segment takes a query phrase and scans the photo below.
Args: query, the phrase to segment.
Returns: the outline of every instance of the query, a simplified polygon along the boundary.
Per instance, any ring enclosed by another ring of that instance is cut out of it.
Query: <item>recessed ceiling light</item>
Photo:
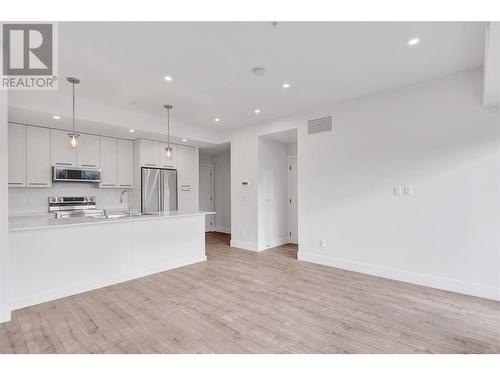
[[[52,118],[56,120],[62,119],[61,118],[61,117],[57,115],[53,115]]]
[[[165,81],[171,81],[174,79],[170,76],[166,76],[164,77]]]
[[[288,83],[283,83],[282,86],[284,88],[290,88],[291,85]]]
[[[255,108],[254,113],[258,114],[262,111],[260,109],[256,109]]]
[[[129,129],[129,130],[130,133],[134,133],[136,131],[133,129]]]
[[[188,139],[184,138],[183,137],[182,142],[187,142],[187,140]]]
[[[420,41],[420,39],[418,38],[413,38],[408,41],[408,45],[411,46],[417,45]]]
[[[214,118],[214,122],[220,122],[220,118]]]

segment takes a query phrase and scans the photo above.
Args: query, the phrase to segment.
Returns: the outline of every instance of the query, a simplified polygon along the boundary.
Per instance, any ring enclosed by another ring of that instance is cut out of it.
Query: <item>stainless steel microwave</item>
[[[97,183],[101,182],[101,169],[70,168],[64,167],[59,167],[53,166],[52,173],[53,181],[58,182],[84,182]]]

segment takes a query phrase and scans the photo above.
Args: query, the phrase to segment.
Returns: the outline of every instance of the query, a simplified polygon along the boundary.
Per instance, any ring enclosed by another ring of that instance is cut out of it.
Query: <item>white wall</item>
[[[323,109],[232,133],[232,220],[234,245],[255,243],[258,239],[257,191],[254,187],[247,190],[248,198],[237,183],[246,178],[255,184],[257,163],[256,144],[258,135],[298,127],[299,259],[485,297],[500,299],[500,116],[481,107],[482,85],[482,71],[470,71],[407,87],[343,102]],[[333,132],[307,136],[305,124],[307,120],[332,114],[334,119]],[[412,185],[414,193],[412,197],[393,197],[393,185]],[[326,248],[319,248],[320,240],[326,240]]]
[[[230,157],[230,150],[226,150],[226,151],[214,157],[214,193],[216,217],[215,218],[215,230],[224,233],[231,233],[231,180]]]
[[[104,209],[111,209],[128,208],[128,198],[125,197],[124,202],[120,204],[120,194],[125,189],[105,189],[96,187],[94,184],[82,183],[53,183],[52,188],[9,188],[9,215],[18,215],[36,213],[47,213],[48,209],[48,196],[76,196],[95,195],[97,207]]]
[[[7,91],[0,90],[0,322],[6,321],[10,320],[10,309],[8,301],[7,285],[8,259],[8,252],[9,248],[8,239],[8,169],[7,127]]]
[[[287,155],[290,156],[297,156],[297,143],[291,143],[287,144]]]
[[[260,137],[258,139],[258,250],[262,250],[280,245],[288,242],[287,229],[287,213],[288,179],[287,169],[288,163],[287,148],[287,144]]]
[[[231,136],[231,246],[252,250],[256,250],[258,246],[258,241],[257,236],[258,232],[257,225],[258,221],[257,210],[257,137],[252,130],[248,129],[247,131],[237,132]],[[242,182],[248,182],[246,186],[242,185]]]

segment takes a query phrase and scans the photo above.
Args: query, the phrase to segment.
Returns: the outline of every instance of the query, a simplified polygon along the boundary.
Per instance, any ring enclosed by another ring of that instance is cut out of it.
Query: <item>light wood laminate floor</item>
[[[500,302],[496,302],[308,263],[296,261],[296,245],[287,245],[259,253],[230,248],[228,235],[207,234],[207,249],[208,261],[15,311],[11,322],[0,324],[0,352],[5,353],[500,353]]]

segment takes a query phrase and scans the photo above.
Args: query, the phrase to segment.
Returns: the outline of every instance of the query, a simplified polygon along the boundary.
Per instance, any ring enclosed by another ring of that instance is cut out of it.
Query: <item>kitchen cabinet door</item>
[[[176,156],[178,180],[178,201],[179,211],[193,211],[195,206],[194,172],[194,150],[192,147],[177,145],[176,148]]]
[[[194,211],[195,207],[195,192],[193,188],[189,189],[180,187],[178,190],[178,211],[185,212],[190,212]]]
[[[77,159],[76,150],[71,147],[69,142],[68,131],[53,130],[53,128],[50,132],[50,143],[51,165],[55,166],[70,167],[76,167],[76,161]],[[80,136],[77,140],[77,148],[80,141]]]
[[[118,139],[117,142],[117,170],[118,186],[122,188],[133,188],[133,142],[131,141]]]
[[[116,188],[118,183],[117,180],[117,139],[105,137],[101,137],[100,142],[100,152],[101,180],[100,187],[105,188]]]
[[[146,140],[140,140],[139,143],[140,150],[139,151],[140,159],[140,163],[142,167],[152,167],[156,168],[160,167],[160,150],[159,143],[154,141]]]
[[[82,168],[99,168],[100,164],[100,137],[98,136],[84,134],[80,134],[77,140],[76,157],[77,155],[77,167]]]
[[[178,174],[178,180],[180,184],[188,184],[192,186],[194,182],[194,150],[192,147],[186,146],[177,145],[175,151],[176,149],[176,158]]]
[[[175,169],[176,167],[176,161],[177,159],[176,150],[178,146],[170,144],[170,146],[172,149],[172,157],[171,159],[167,159],[166,154],[167,143],[163,143],[159,145],[160,149],[160,167],[163,168],[168,168]]]
[[[22,125],[8,123],[8,187],[24,187],[26,184],[26,126]]]
[[[51,130],[42,128],[27,126],[26,129],[26,187],[51,187]]]

